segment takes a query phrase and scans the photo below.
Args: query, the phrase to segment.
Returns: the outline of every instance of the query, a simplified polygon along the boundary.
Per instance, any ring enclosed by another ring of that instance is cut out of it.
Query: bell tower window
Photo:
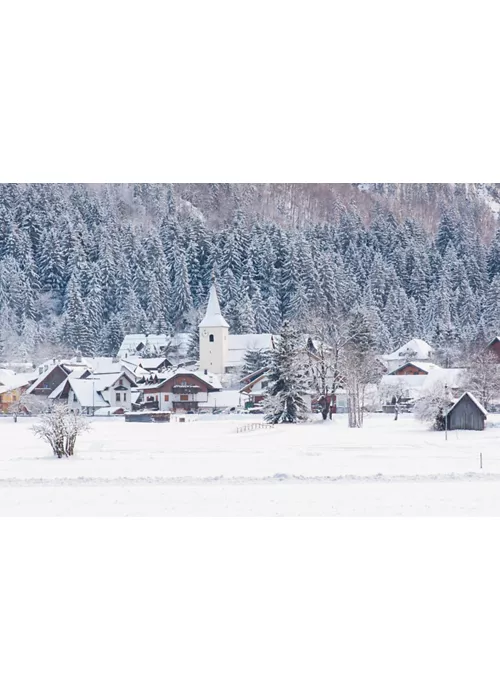
[[[209,342],[214,342],[214,336],[215,335],[211,334],[209,336]]]

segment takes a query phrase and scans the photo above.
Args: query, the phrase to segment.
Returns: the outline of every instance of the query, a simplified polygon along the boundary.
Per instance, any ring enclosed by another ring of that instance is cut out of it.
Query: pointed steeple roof
[[[216,289],[215,283],[212,283],[210,290],[208,303],[204,318],[203,318],[198,327],[222,327],[229,328],[229,325],[223,317],[221,311]]]

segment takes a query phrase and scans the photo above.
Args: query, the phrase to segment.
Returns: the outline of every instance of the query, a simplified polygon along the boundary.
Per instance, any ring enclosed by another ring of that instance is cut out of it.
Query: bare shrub
[[[40,423],[33,426],[32,431],[39,437],[49,443],[55,456],[59,458],[72,456],[74,452],[77,436],[89,429],[89,423],[82,417],[70,412],[66,405],[55,405],[51,411],[42,415]]]

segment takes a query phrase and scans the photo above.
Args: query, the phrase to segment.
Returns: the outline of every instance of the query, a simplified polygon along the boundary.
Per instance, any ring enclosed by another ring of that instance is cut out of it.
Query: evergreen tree
[[[269,395],[265,403],[265,421],[272,423],[296,423],[307,419],[307,409],[304,397],[308,392],[309,388],[307,379],[303,343],[300,333],[285,321],[280,336],[276,343],[276,347],[271,354],[271,366],[269,372]]]
[[[260,349],[250,349],[246,351],[244,359],[244,364],[240,373],[242,378],[261,370],[265,369],[271,365],[272,356],[271,351]]]
[[[74,351],[80,350],[83,354],[89,354],[92,352],[91,337],[86,311],[83,302],[77,275],[73,275],[70,280],[68,287],[62,318],[61,337],[62,342]]]
[[[242,299],[239,311],[239,322],[241,333],[246,334],[251,334],[256,332],[255,317],[251,301],[247,293],[245,294]]]
[[[118,315],[113,315],[108,322],[102,329],[99,341],[99,350],[102,355],[107,356],[116,356],[125,335],[121,321]]]
[[[187,318],[193,307],[185,253],[177,247],[174,252],[174,276],[172,286],[172,321],[175,328],[180,329],[184,328],[186,324]]]

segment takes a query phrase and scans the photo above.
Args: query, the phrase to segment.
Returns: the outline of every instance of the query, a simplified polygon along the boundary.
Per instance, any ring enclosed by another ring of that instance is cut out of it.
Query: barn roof
[[[413,360],[408,360],[398,367],[390,372],[390,374],[394,374],[404,368],[410,365],[414,366],[423,371],[429,373],[435,370],[443,369],[437,365],[433,363]]]
[[[484,416],[486,419],[487,415],[487,412],[479,401],[469,392],[464,392],[455,402],[448,410],[445,415],[450,414],[463,399],[467,396],[476,406]]]
[[[383,356],[383,360],[397,360],[402,358],[406,355],[410,355],[414,353],[416,358],[422,360],[431,356],[433,349],[425,340],[414,338],[390,354]]]

